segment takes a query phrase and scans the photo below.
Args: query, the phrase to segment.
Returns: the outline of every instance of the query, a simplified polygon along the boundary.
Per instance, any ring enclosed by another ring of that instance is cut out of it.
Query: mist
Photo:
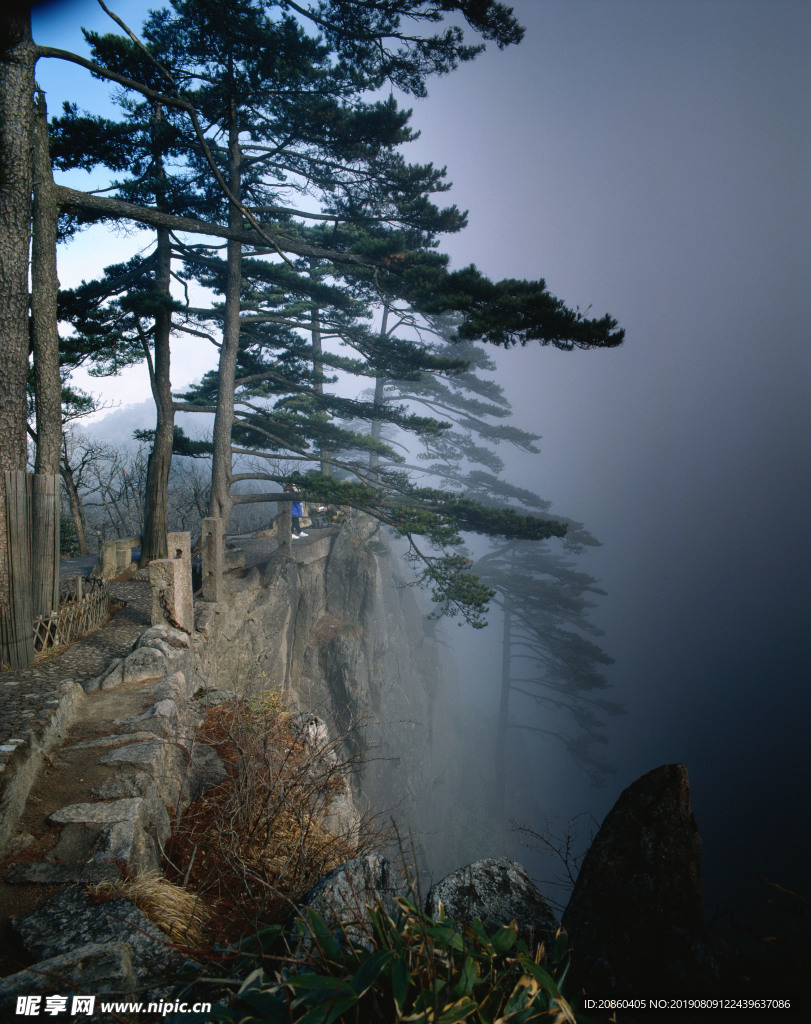
[[[806,733],[809,720],[809,548],[805,521],[808,504],[809,257],[808,140],[799,130],[800,110],[811,85],[805,52],[811,35],[811,11],[795,3],[518,3],[514,6],[529,29],[524,43],[509,55],[493,54],[434,87],[418,118],[425,152],[451,169],[454,201],[471,208],[471,228],[449,244],[457,266],[473,261],[489,274],[543,276],[554,293],[596,315],[611,312],[627,331],[625,345],[609,353],[517,350],[497,354],[500,376],[520,427],[542,434],[540,457],[508,456],[508,478],[552,501],[552,512],[582,521],[601,543],[579,561],[608,593],[592,613],[614,664],[605,670],[611,696],[628,712],[606,720],[607,754],[615,773],[599,790],[552,744],[524,749],[510,776],[534,792],[517,816],[535,828],[582,813],[600,822],[625,786],[660,763],[685,763],[704,851],[704,890],[709,913],[766,901],[759,875],[807,892],[805,790],[811,771]],[[497,713],[498,615],[483,635],[462,633],[456,644],[463,693]]]
[[[491,277],[545,278],[552,293],[596,317],[610,311],[626,330],[626,342],[617,351],[565,353],[531,348],[494,353],[518,426],[542,435],[540,457],[498,450],[507,462],[506,478],[552,501],[552,512],[581,522],[602,544],[579,557],[577,565],[607,592],[590,613],[613,664],[604,668],[609,698],[625,706],[626,714],[606,717],[604,756],[614,770],[598,789],[555,740],[516,739],[508,771],[511,815],[540,832],[551,819],[600,822],[624,787],[657,765],[682,761],[689,771],[694,809],[704,845],[704,891],[709,913],[764,898],[758,876],[807,892],[809,744],[809,650],[808,437],[810,208],[807,187],[811,153],[804,124],[810,81],[811,7],[801,0],[707,0],[700,2],[518,0],[512,5],[527,28],[526,41],[507,53],[489,52],[432,87],[428,99],[414,103],[414,123],[422,132],[407,158],[447,165],[454,187],[446,199],[470,210],[470,227],[445,243],[456,268],[474,262]],[[500,613],[494,608],[486,631],[444,625],[461,719],[474,715],[477,741],[493,734],[499,699]],[[509,852],[541,877],[545,869],[505,819],[477,838],[468,857]],[[202,367],[181,355],[172,372],[176,389],[200,374]],[[462,773],[474,779],[489,751],[471,741]],[[477,792],[459,792],[475,816]]]

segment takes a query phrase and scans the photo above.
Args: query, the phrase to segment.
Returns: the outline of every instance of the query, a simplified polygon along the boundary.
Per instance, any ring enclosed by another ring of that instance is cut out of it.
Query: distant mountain
[[[155,425],[155,406],[150,398],[139,403],[125,405],[111,410],[99,418],[91,421],[79,421],[78,426],[87,434],[96,439],[120,446],[129,447],[138,443],[133,439],[133,431],[153,429]],[[177,413],[175,419],[176,424],[182,427],[188,435],[196,439],[211,432],[214,416],[207,414]]]

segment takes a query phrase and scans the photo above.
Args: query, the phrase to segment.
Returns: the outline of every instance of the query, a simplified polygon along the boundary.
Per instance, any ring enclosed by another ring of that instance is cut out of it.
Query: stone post
[[[201,542],[202,552],[202,578],[203,600],[210,602],[219,602],[223,596],[224,549],[224,523],[222,518],[204,518],[202,522]]]
[[[152,560],[149,564],[149,574],[153,598],[152,605],[151,622],[153,626],[165,626],[191,633],[193,629],[193,610],[190,560],[187,564],[182,558]]]
[[[167,550],[169,559],[182,562],[183,570],[181,583],[182,593],[179,597],[179,602],[182,609],[189,609],[191,625],[182,620],[191,633],[193,626],[193,598],[191,548],[190,532],[167,532]]]
[[[181,559],[185,562],[191,565],[191,549],[190,534],[187,532],[167,532],[167,557],[170,559]]]
[[[108,540],[103,543],[101,548],[99,561],[101,565],[100,574],[102,579],[112,579],[117,573],[117,544],[116,540]]]

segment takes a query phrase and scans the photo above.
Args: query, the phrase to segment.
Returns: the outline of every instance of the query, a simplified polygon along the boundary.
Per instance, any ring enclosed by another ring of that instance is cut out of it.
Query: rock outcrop
[[[390,553],[372,522],[354,520],[283,557],[224,575],[222,601],[195,605],[195,632],[158,627],[145,630],[128,656],[113,661],[100,675],[80,688],[87,725],[51,751],[48,772],[60,774],[61,796],[43,801],[46,827],[61,829],[57,843],[43,855],[20,856],[4,876],[9,885],[60,886],[116,880],[121,869],[133,876],[160,870],[161,850],[170,832],[170,818],[202,790],[220,780],[224,769],[214,750],[194,738],[204,701],[192,699],[202,691],[256,694],[278,686],[307,714],[301,721],[302,738],[309,746],[324,747],[324,726],[312,713],[322,715],[332,736],[346,735],[344,755],[375,745],[375,761],[364,768],[363,789],[371,807],[386,808],[404,789],[403,818],[419,807],[429,812],[421,796],[438,709],[434,683],[437,661],[432,638],[424,636],[423,619],[409,590],[399,587]],[[71,937],[56,923],[64,893],[38,911],[37,924],[27,929],[19,918],[19,937],[30,961],[61,957],[58,968],[67,977],[110,973],[110,991],[127,991],[143,981],[142,955],[124,935],[89,929]],[[335,790],[326,827],[345,832],[359,825],[350,787],[335,784],[335,753],[326,747],[313,761]],[[27,989],[29,970],[3,980],[5,997]],[[11,850],[35,849],[33,836],[11,836]],[[81,758],[91,771],[76,773],[79,785],[68,784],[71,766]],[[384,857],[370,869],[369,884],[388,871]],[[33,937],[51,932],[55,945],[45,948]],[[103,923],[104,915],[90,904],[88,914]],[[431,813],[442,814],[437,798],[431,802]]]
[[[390,916],[395,917],[398,911],[395,901],[397,897],[405,893],[405,881],[394,871],[387,857],[374,853],[344,863],[325,876],[307,895],[302,903],[302,907],[311,909],[332,929],[342,928],[354,942],[363,942],[371,929],[368,908],[380,904]]]
[[[440,903],[449,917],[461,922],[480,919],[486,931],[491,933],[515,920],[518,925],[519,935],[533,950],[542,941],[551,949],[559,925],[550,906],[519,863],[506,858],[485,858],[453,872],[431,887],[426,900],[426,912],[434,918],[438,915]]]
[[[576,982],[588,992],[595,995],[693,993],[709,991],[717,975],[705,922],[700,879],[701,844],[690,801],[688,774],[683,765],[666,765],[650,772],[625,789],[607,816],[586,855],[562,922],[568,933]]]

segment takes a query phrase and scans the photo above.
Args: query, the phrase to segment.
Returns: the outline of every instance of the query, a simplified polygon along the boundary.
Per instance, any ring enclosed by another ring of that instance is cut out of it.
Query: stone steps
[[[89,902],[83,884],[160,871],[162,846],[170,834],[171,815],[189,803],[199,790],[221,779],[225,771],[214,751],[194,739],[201,717],[192,705],[190,636],[178,630],[155,627],[146,630],[128,656],[115,660],[81,691],[81,718],[46,758],[19,826],[23,833],[11,839],[15,863],[2,869],[4,878],[0,893],[12,905],[35,908],[15,915],[11,927],[30,958],[49,960],[58,954],[60,973],[71,978],[79,990],[98,993],[100,963],[106,970],[116,964],[109,992],[127,991],[135,983],[148,988],[155,972],[131,946],[143,929],[157,942],[167,942],[145,918],[133,927],[131,903],[122,917]],[[16,995],[33,992],[30,968],[0,979],[0,1012],[13,1006]],[[54,886],[68,887],[55,899],[65,917],[64,926],[54,932]],[[42,936],[49,933],[56,945],[44,947]],[[37,963],[36,970],[50,970],[53,964]]]

